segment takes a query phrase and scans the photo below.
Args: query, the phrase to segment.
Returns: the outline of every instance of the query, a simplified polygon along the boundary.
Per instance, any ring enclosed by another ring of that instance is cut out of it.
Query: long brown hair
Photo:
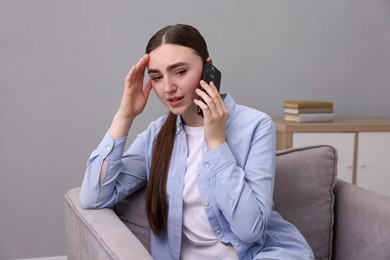
[[[167,117],[156,138],[153,152],[149,178],[146,190],[145,201],[145,206],[148,219],[151,228],[155,234],[161,234],[166,227],[167,221],[167,215],[166,186],[168,173],[174,142],[176,131],[176,124],[177,116],[170,112]],[[204,63],[209,56],[206,43],[204,39],[197,29],[189,25],[179,24],[165,27],[160,30],[152,36],[147,45],[145,53],[149,53],[163,44],[175,44],[191,48],[202,58]]]

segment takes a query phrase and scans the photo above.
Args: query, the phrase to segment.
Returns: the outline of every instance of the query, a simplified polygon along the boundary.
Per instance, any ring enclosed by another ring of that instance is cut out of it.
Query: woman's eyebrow
[[[182,62],[178,62],[173,64],[172,64],[167,67],[167,70],[168,72],[171,71],[176,68],[184,65],[188,65],[188,63]],[[148,74],[155,73],[160,73],[160,70],[151,68],[152,69],[148,69]]]

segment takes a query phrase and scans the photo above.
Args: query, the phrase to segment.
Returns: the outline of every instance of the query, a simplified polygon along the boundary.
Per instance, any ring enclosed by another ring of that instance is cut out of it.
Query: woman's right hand
[[[125,79],[125,83],[124,90],[120,106],[118,112],[119,115],[125,119],[133,119],[142,112],[146,104],[151,88],[151,82],[152,81],[148,80],[144,87],[143,85],[145,70],[147,65],[149,61],[149,55],[145,54],[138,62],[137,64],[132,67]]]
[[[145,86],[143,85],[145,72],[146,67],[149,61],[149,55],[145,54],[138,62],[137,64],[132,67],[125,79],[125,84],[123,94],[120,105],[118,111],[115,116],[110,128],[110,134],[115,138],[127,136],[128,132],[133,121],[135,117],[139,115],[144,109],[148,99],[152,86],[150,79],[146,82]]]

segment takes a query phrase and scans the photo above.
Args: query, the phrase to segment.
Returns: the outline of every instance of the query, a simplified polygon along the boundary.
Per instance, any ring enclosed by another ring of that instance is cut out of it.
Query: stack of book
[[[303,122],[326,122],[333,121],[335,116],[333,102],[321,100],[285,100],[283,110],[284,108],[284,119],[288,121]]]

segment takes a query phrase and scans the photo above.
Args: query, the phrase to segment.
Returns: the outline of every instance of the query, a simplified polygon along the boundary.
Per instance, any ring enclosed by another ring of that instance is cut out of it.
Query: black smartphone
[[[221,79],[221,73],[211,62],[207,61],[206,60],[203,71],[203,75],[202,80],[206,82],[208,85],[212,81],[215,85],[219,93],[220,89]],[[199,106],[197,110],[198,115],[202,116],[203,118],[203,112],[201,108]],[[202,101],[203,101],[201,98],[199,99]]]

